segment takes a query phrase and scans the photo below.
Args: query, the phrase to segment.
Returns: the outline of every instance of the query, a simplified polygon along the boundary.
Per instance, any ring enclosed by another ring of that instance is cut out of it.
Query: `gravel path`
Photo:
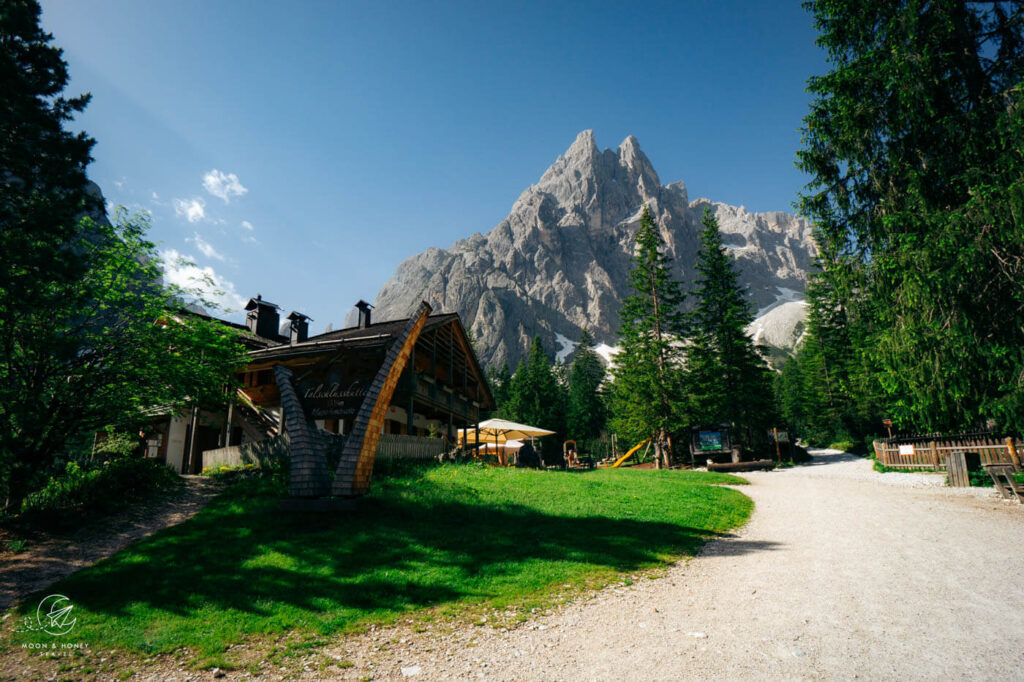
[[[129,544],[156,531],[185,521],[205,506],[223,487],[222,483],[209,477],[185,476],[183,488],[168,498],[161,497],[149,502],[132,504],[124,511],[72,532],[45,534],[40,532],[31,537],[28,549],[16,554],[7,552],[0,556],[0,612],[60,579],[115,553]]]
[[[814,465],[779,471],[744,474],[752,484],[741,489],[757,503],[751,522],[733,538],[709,543],[698,558],[672,568],[666,577],[611,589],[506,633],[482,626],[463,633],[408,635],[383,651],[367,651],[374,642],[392,642],[397,633],[382,631],[329,652],[358,664],[351,672],[356,679],[372,671],[375,679],[622,680],[751,679],[1021,679],[1024,668],[1024,507],[1003,502],[989,490],[944,489],[941,474],[874,474],[869,462],[833,451],[817,451]]]
[[[283,666],[265,661],[273,642],[236,646],[245,663],[237,670],[193,671],[177,658],[163,657],[144,663],[101,657],[110,673],[133,667],[139,680],[245,679],[258,667],[259,679],[444,680],[762,680],[791,679],[950,680],[1022,679],[1024,667],[1024,506],[1002,502],[991,490],[944,488],[942,474],[874,474],[870,462],[834,451],[815,451],[815,464],[786,470],[743,474],[752,484],[741,489],[757,503],[751,522],[732,537],[709,543],[698,557],[669,569],[664,577],[609,588],[506,631],[487,626],[437,624],[417,633],[412,624],[372,628],[365,634],[338,638]],[[36,667],[39,661],[22,656],[0,675],[57,674],[53,666]]]

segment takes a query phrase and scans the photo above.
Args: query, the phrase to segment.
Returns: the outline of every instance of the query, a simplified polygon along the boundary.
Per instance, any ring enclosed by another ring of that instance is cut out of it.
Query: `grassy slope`
[[[735,491],[708,484],[743,482],[732,476],[691,472],[601,471],[579,474],[498,469],[475,466],[445,466],[377,480],[359,511],[348,515],[284,514],[275,511],[276,486],[264,480],[240,481],[190,521],[140,541],[111,558],[48,589],[68,596],[75,603],[78,620],[73,637],[95,649],[116,647],[143,652],[169,651],[185,646],[209,656],[248,636],[296,631],[327,635],[371,622],[387,622],[408,611],[430,608],[458,612],[477,605],[525,609],[546,603],[563,591],[605,583],[621,572],[647,568],[693,554],[709,536],[741,524],[752,510],[752,501]]]

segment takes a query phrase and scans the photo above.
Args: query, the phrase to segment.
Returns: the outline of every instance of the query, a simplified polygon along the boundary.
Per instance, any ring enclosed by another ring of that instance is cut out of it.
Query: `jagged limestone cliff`
[[[634,137],[627,137],[616,151],[597,149],[592,131],[582,131],[568,150],[515,202],[508,217],[486,234],[475,234],[444,249],[432,248],[403,262],[375,298],[375,320],[406,317],[420,300],[427,300],[439,312],[458,312],[477,340],[482,361],[493,366],[507,361],[513,369],[535,333],[540,335],[547,348],[556,352],[585,327],[601,342],[615,345],[621,299],[631,293],[628,278],[632,240],[645,202],[657,220],[680,279],[688,283],[693,280],[700,217],[707,206],[718,216],[725,244],[736,258],[753,308],[764,311],[801,297],[813,256],[810,226],[805,220],[786,213],[755,213],[705,199],[690,201],[682,181],[664,186]],[[783,346],[788,338],[783,332],[770,341]]]

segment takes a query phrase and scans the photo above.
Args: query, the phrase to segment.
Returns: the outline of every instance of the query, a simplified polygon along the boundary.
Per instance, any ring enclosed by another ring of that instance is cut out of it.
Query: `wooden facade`
[[[285,317],[291,328],[290,335],[280,333],[279,307],[258,297],[248,301],[246,325],[223,323],[235,329],[248,349],[249,363],[235,376],[240,386],[236,395],[226,396],[224,406],[206,406],[176,416],[156,409],[147,436],[148,455],[161,459],[180,473],[198,473],[205,465],[202,452],[260,441],[281,434],[281,395],[273,368],[280,364],[291,371],[307,412],[319,428],[334,434],[350,434],[358,407],[407,319],[370,323],[369,306],[361,309],[359,326],[308,337],[307,317],[294,312]],[[485,377],[458,314],[430,314],[416,342],[387,407],[383,433],[392,436],[447,436],[447,443],[454,442],[456,430],[486,418],[495,405]]]
[[[406,320],[384,322],[327,333],[298,342],[291,342],[250,351],[250,363],[239,377],[243,393],[256,406],[264,410],[277,411],[281,403],[280,392],[272,368],[279,364],[290,369],[313,417],[322,428],[333,433],[349,433],[363,394],[373,380],[387,353]],[[495,405],[485,378],[457,314],[439,314],[428,318],[395,389],[386,417],[385,434],[423,436],[439,434],[453,439],[456,430],[485,418]],[[321,395],[336,397],[319,404],[316,397]]]

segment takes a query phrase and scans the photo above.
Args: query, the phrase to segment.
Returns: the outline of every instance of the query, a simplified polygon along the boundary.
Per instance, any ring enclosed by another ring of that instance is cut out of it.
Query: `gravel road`
[[[181,489],[167,497],[158,496],[147,502],[130,504],[121,512],[67,533],[36,533],[29,540],[27,550],[16,554],[8,552],[0,555],[0,613],[16,603],[62,578],[113,554],[139,539],[164,528],[183,522],[198,512],[223,489],[223,483],[211,478],[198,476],[185,476]]]
[[[506,631],[489,626],[430,624],[425,631],[411,624],[372,628],[364,634],[339,637],[282,667],[268,662],[267,644],[240,645],[244,666],[228,671],[192,671],[178,657],[162,657],[145,662],[100,658],[110,672],[134,668],[138,680],[250,679],[255,664],[260,679],[443,680],[757,680],[798,679],[941,680],[1023,679],[1024,670],[1024,505],[1003,502],[989,489],[945,489],[942,474],[876,474],[868,461],[834,451],[815,451],[815,464],[785,470],[744,474],[751,484],[740,489],[757,503],[750,523],[732,537],[709,543],[698,557],[670,568],[664,576],[608,588]],[[0,679],[61,676],[55,665],[22,655],[0,665]]]
[[[665,577],[610,589],[505,633],[484,626],[446,634],[372,633],[335,649],[332,654],[357,663],[347,674],[385,679],[606,680],[768,679],[1022,679],[1024,671],[1024,506],[1002,502],[992,491],[942,488],[943,476],[926,474],[875,474],[867,461],[833,451],[816,451],[814,465],[785,470],[744,474],[752,484],[741,489],[757,503],[751,522],[731,538],[709,543],[699,557],[671,569]],[[385,651],[372,650],[373,641],[392,642]]]

